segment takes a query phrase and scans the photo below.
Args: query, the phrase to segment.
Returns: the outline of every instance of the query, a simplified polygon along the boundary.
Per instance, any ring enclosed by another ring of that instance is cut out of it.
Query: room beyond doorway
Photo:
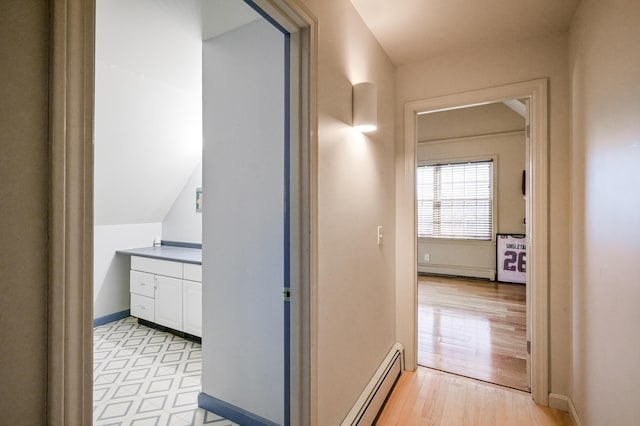
[[[511,248],[506,251],[505,238],[513,239],[526,233],[527,208],[529,204],[524,177],[528,175],[527,99],[511,99],[420,114],[417,121],[417,151],[416,190],[417,222],[417,260],[418,282],[418,364],[526,391],[529,387],[527,340],[527,286],[489,283],[495,279],[526,284],[526,246],[520,239],[518,244],[522,261],[513,265],[503,258],[505,252],[518,256]],[[512,277],[506,277],[505,272],[498,267],[504,263]],[[474,279],[439,279],[433,275]],[[510,295],[501,294],[508,289],[515,291]]]
[[[500,283],[475,279],[419,275],[418,280],[418,365],[525,391],[529,391],[526,363],[526,293],[524,285]]]

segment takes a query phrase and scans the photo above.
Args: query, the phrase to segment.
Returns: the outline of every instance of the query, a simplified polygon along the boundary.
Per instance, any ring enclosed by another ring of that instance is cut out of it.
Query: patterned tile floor
[[[124,319],[94,328],[94,392],[93,413],[94,425],[144,426],[148,425],[163,426],[205,425],[228,426],[236,424],[197,407],[197,397],[201,389],[201,345],[174,335],[138,324],[137,319],[129,317]]]

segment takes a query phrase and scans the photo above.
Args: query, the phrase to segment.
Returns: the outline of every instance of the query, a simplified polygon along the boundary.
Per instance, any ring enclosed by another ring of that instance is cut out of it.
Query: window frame
[[[416,167],[415,182],[416,191],[415,194],[416,235],[417,239],[425,241],[429,240],[434,241],[461,242],[488,243],[495,243],[497,230],[498,218],[498,210],[497,206],[498,200],[498,155],[483,155],[481,156],[470,156],[423,160],[418,160]],[[467,238],[436,237],[432,236],[426,237],[421,237],[418,233],[418,167],[452,164],[487,162],[493,162],[492,191],[492,211],[491,236],[489,239]]]

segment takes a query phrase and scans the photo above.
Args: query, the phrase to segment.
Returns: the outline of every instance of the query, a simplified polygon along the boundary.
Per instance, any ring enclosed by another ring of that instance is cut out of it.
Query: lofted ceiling
[[[96,225],[108,225],[162,222],[202,159],[202,40],[225,33],[260,17],[241,0],[97,0],[96,5],[96,40],[94,198],[94,221]]]
[[[427,59],[451,51],[535,37],[567,30],[580,0],[368,0],[350,0],[390,58],[396,65],[400,65]]]

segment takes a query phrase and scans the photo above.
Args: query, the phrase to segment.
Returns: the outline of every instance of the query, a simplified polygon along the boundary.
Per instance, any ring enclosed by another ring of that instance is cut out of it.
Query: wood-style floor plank
[[[418,367],[415,372],[403,372],[375,424],[379,426],[448,425],[457,426],[473,425],[483,426],[508,425],[529,426],[549,426],[554,425],[573,426],[569,414],[550,408],[536,405],[528,393],[422,367]]]
[[[528,391],[529,385],[526,368],[526,290],[524,285],[499,283],[479,280],[426,276],[418,276],[418,364],[424,366],[518,389]]]

